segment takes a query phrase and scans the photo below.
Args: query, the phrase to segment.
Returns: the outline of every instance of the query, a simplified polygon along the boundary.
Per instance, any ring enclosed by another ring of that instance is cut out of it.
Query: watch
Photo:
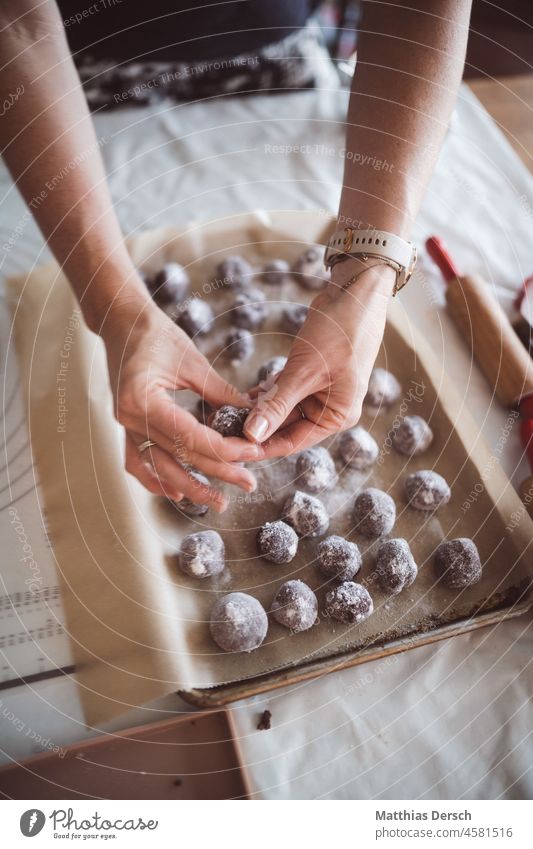
[[[394,296],[407,283],[413,272],[416,263],[417,253],[415,245],[389,232],[372,229],[358,230],[346,227],[333,233],[327,244],[324,259],[325,268],[331,269],[336,263],[344,261],[350,257],[356,257],[365,260],[371,258],[379,259],[396,270],[396,280],[393,292]]]

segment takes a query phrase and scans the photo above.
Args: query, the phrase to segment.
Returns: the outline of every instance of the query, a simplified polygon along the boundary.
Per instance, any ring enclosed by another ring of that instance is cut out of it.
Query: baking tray
[[[191,714],[141,726],[114,734],[109,734],[67,747],[59,753],[46,753],[0,769],[0,796],[10,799],[148,799],[189,800],[250,799],[250,790],[247,773],[244,768],[235,727],[230,712],[218,710]]]

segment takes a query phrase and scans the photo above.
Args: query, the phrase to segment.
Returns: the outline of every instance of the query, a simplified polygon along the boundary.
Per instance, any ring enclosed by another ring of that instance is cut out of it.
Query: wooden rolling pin
[[[446,297],[448,310],[465,341],[469,346],[475,359],[498,398],[504,406],[518,409],[522,417],[521,428],[521,438],[533,472],[533,360],[521,343],[505,313],[486,282],[478,276],[460,275],[453,261],[437,237],[430,237],[426,242],[427,251],[439,268],[447,284]],[[520,494],[533,518],[533,476],[523,481],[520,487]]]

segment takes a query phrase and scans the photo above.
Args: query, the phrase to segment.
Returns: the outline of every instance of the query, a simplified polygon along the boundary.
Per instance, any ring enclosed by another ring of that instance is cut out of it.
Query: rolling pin
[[[489,286],[481,277],[473,275],[460,275],[454,263],[438,237],[430,237],[426,242],[427,251],[441,271],[446,282],[446,299],[448,311],[471,350],[476,361],[499,400],[507,408],[518,408],[522,419],[520,429],[522,442],[533,472],[533,361],[521,343],[503,309],[492,293]],[[533,475],[521,483],[520,493],[529,513],[533,516]]]

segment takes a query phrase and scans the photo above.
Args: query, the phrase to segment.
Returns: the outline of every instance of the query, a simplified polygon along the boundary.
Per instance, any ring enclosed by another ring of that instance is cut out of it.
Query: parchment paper
[[[436,362],[427,344],[418,336],[398,300],[392,305],[380,361],[397,375],[403,385],[402,399],[386,414],[365,410],[362,421],[382,447],[380,462],[365,475],[341,469],[340,486],[323,497],[332,518],[328,533],[345,533],[361,545],[365,561],[358,579],[369,584],[377,612],[361,626],[342,626],[322,617],[311,631],[295,636],[271,622],[266,643],[253,654],[226,655],[212,644],[206,624],[215,595],[237,589],[251,592],[268,608],[279,585],[291,577],[303,578],[318,594],[321,609],[326,589],[313,563],[316,541],[301,541],[297,557],[287,566],[275,566],[255,556],[256,527],[278,516],[286,494],[294,489],[294,459],[265,464],[258,469],[259,491],[249,496],[228,487],[231,504],[226,514],[186,520],[169,505],[153,497],[123,471],[121,431],[113,420],[103,346],[85,327],[66,281],[53,265],[10,282],[16,337],[28,402],[28,421],[59,571],[85,713],[89,722],[98,722],[166,692],[236,680],[309,659],[433,627],[512,600],[525,590],[531,571],[532,524],[494,457],[487,451],[478,429],[445,377],[445,363]],[[279,331],[279,314],[285,301],[309,302],[309,293],[292,283],[283,288],[263,286],[272,303],[269,321],[258,336],[257,355],[236,371],[220,353],[229,324],[223,314],[233,297],[225,290],[208,291],[215,264],[224,254],[241,253],[259,267],[270,256],[294,260],[306,245],[323,238],[332,223],[316,213],[257,213],[196,226],[181,235],[169,230],[147,233],[131,241],[134,262],[151,271],[173,258],[188,266],[194,292],[210,301],[220,315],[215,332],[201,345],[217,366],[243,390],[256,382],[257,368],[270,356],[287,352],[291,340]],[[374,546],[352,532],[350,514],[356,491],[369,484],[388,489],[397,502],[398,518],[392,535],[409,539],[420,570],[416,583],[398,597],[386,598],[371,581]],[[437,585],[432,559],[434,548],[444,536],[473,536],[484,563],[483,580],[458,594]],[[200,583],[188,578],[178,569],[175,553],[184,534],[204,527],[220,528],[226,545],[227,568],[221,576]],[[405,506],[402,480],[411,470],[434,467],[448,479],[454,493],[450,505],[429,518]],[[387,438],[395,416],[408,412],[426,416],[436,434],[431,451],[408,463],[388,447]],[[338,461],[335,438],[330,449]]]

